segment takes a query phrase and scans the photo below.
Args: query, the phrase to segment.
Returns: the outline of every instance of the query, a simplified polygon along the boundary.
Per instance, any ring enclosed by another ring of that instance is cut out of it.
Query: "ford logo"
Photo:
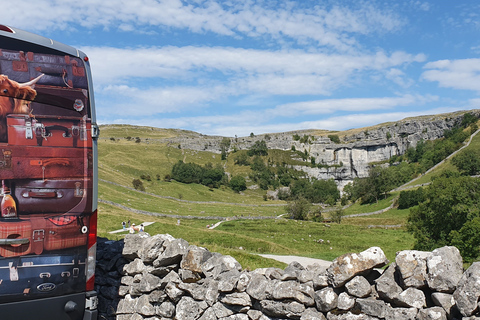
[[[54,290],[56,287],[56,285],[52,283],[43,283],[37,286],[37,290],[41,292],[48,292]]]

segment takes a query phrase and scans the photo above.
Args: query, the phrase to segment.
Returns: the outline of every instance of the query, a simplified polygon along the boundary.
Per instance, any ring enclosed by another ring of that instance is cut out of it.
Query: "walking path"
[[[126,229],[120,229],[108,232],[111,234],[119,233],[122,232],[126,232],[124,231],[128,232],[129,230],[128,226]],[[145,227],[150,225],[154,223],[155,222],[143,222],[143,226]]]

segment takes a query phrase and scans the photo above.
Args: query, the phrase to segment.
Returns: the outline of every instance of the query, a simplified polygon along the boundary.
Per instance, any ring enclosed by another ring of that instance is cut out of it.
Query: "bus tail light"
[[[88,250],[86,270],[86,279],[87,281],[86,286],[86,290],[89,291],[94,290],[95,274],[96,251],[97,243],[97,210],[90,217],[89,225],[88,244]]]

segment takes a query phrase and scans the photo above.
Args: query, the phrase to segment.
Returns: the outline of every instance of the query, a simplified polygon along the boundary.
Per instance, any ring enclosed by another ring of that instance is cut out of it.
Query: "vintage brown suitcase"
[[[0,50],[0,74],[6,74],[20,82],[27,82],[41,74],[45,74],[44,79],[38,84],[47,83],[58,87],[81,88],[86,89],[88,84],[84,67],[82,67],[83,63],[77,58],[70,56],[62,56],[18,51]]]
[[[8,140],[9,145],[25,146],[66,147],[71,147],[75,148],[80,147],[91,147],[87,134],[91,134],[91,123],[87,120],[86,116],[82,117],[59,117],[53,118],[50,116],[38,116],[32,117],[28,115],[20,114],[12,114],[7,116]]]
[[[44,250],[54,250],[63,249],[86,245],[88,234],[88,229],[86,225],[86,220],[85,216],[65,214],[67,215],[62,215],[45,218],[45,231]]]
[[[50,179],[59,179],[67,177],[72,178],[83,178],[87,172],[93,168],[92,155],[91,151],[86,149],[77,148],[22,146],[4,146],[0,143],[0,175],[1,179],[39,179],[43,180]]]
[[[32,253],[32,226],[30,220],[16,219],[2,219],[0,222],[0,256],[7,257],[11,257],[25,255]]]
[[[49,213],[81,213],[91,209],[91,200],[92,184],[90,180],[74,179],[49,179],[47,180],[15,180],[11,182],[13,189],[13,193],[17,202],[17,211],[18,215],[22,216],[26,214]]]
[[[2,219],[0,222],[0,256],[7,257],[21,256],[31,254],[39,255],[45,250],[55,250],[72,248],[87,244],[88,230],[86,223],[86,216],[67,214],[64,215],[49,216],[43,215],[30,217],[27,219]]]

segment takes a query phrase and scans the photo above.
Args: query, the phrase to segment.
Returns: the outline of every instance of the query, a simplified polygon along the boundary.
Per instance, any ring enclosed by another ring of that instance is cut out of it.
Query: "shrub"
[[[286,213],[290,216],[291,219],[300,220],[305,220],[307,217],[312,205],[308,200],[302,197],[299,197],[293,201],[289,202],[285,208]]]
[[[142,181],[138,179],[133,179],[132,183],[134,188],[137,190],[144,191],[145,191],[145,189]]]
[[[235,176],[233,177],[232,177],[229,184],[230,188],[236,192],[240,192],[243,191],[247,189],[246,182],[245,178],[241,176]]]
[[[338,135],[335,135],[331,134],[333,135],[328,135],[328,138],[333,142],[337,144],[341,143],[340,139]]]

